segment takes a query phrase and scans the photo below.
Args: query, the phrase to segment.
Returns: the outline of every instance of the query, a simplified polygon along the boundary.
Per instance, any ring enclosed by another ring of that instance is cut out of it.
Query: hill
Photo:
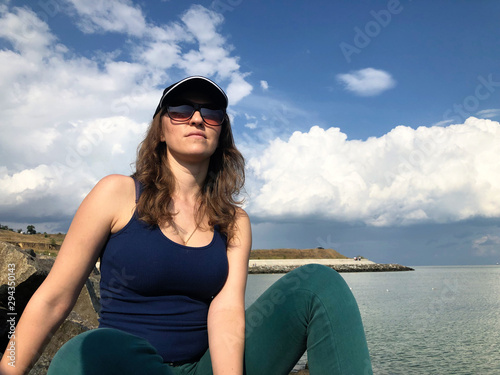
[[[252,250],[250,254],[250,259],[349,259],[345,256],[332,249],[321,249],[317,248],[315,249],[280,249],[264,250],[262,249]]]
[[[59,250],[65,236],[64,234],[43,234],[39,233],[35,234],[24,234],[15,232],[8,230],[0,229],[0,241],[6,242],[20,247],[24,249],[32,249],[39,253],[51,252],[54,256],[55,251]]]

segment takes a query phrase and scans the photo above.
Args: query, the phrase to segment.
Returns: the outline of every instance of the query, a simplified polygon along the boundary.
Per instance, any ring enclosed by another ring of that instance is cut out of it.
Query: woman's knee
[[[295,288],[306,289],[312,291],[327,289],[331,290],[333,288],[338,290],[347,288],[349,290],[344,280],[337,271],[324,265],[316,264],[306,264],[290,272],[285,276],[283,281]]]
[[[119,330],[107,328],[100,328],[85,332],[79,335],[74,337],[61,347],[54,357],[49,370],[48,375],[56,375],[68,373],[77,374],[111,374],[120,373],[121,369],[131,369],[138,364],[144,363],[146,357],[148,361],[154,367],[161,365],[163,361],[156,351],[146,340]],[[69,373],[65,371],[72,369]]]

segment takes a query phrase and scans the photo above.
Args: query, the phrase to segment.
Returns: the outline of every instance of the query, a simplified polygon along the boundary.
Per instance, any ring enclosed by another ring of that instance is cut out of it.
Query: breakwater
[[[341,273],[344,272],[382,272],[405,271],[413,271],[414,269],[409,267],[397,264],[386,264],[354,262],[353,263],[323,264]],[[278,265],[254,264],[250,263],[249,268],[249,273],[254,274],[286,273],[300,267],[300,264],[294,264],[286,265],[282,264]]]

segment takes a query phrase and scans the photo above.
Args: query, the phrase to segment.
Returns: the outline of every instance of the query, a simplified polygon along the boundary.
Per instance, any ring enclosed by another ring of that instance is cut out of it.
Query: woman
[[[307,347],[311,374],[371,374],[371,367],[363,329],[356,303],[346,284],[334,270],[318,265],[305,266],[284,276],[259,298],[245,313],[244,297],[251,240],[250,220],[235,200],[244,183],[244,160],[235,147],[226,110],[228,102],[224,90],[205,77],[189,77],[165,89],[145,139],[139,149],[135,174],[131,177],[112,175],[101,180],[84,200],[77,212],[52,270],[30,301],[16,329],[16,368],[10,368],[3,361],[0,374],[22,374],[31,366],[43,346],[71,310],[82,287],[97,259],[101,257],[101,308],[100,328],[81,334],[65,344],[53,359],[48,375],[69,374],[163,374],[288,374]]]

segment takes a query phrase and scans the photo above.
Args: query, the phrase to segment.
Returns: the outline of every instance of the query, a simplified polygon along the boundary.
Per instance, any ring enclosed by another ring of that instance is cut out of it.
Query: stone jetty
[[[381,272],[404,271],[411,271],[415,269],[409,267],[397,264],[382,264],[373,262],[366,259],[357,260],[351,259],[270,259],[266,260],[262,259],[249,260],[249,274],[287,273],[305,264],[323,264],[341,273],[348,272]]]

